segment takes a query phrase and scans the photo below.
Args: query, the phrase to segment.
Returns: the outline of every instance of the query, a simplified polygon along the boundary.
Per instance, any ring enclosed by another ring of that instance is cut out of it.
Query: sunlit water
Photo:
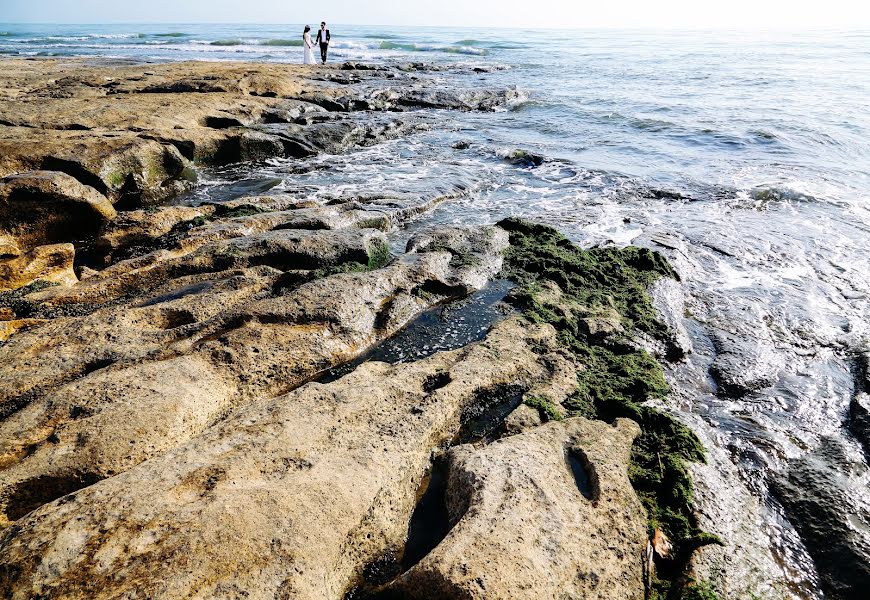
[[[709,427],[708,435],[739,468],[742,482],[761,500],[775,557],[787,566],[798,597],[817,597],[816,577],[801,543],[767,489],[768,476],[819,445],[822,436],[838,438],[859,462],[864,460],[845,427],[854,387],[854,355],[868,348],[870,265],[870,32],[795,33],[578,31],[535,32],[499,30],[333,27],[333,60],[416,61],[462,66],[507,66],[485,75],[460,67],[434,75],[441,86],[518,87],[529,99],[506,111],[491,114],[426,112],[432,130],[344,155],[277,161],[213,171],[190,201],[219,200],[273,188],[316,198],[352,193],[402,192],[426,195],[461,187],[467,194],[444,204],[392,236],[397,250],[415,229],[435,223],[491,223],[506,215],[526,216],[553,224],[581,245],[639,243],[667,251],[680,271],[689,294],[687,309],[695,351],[687,363],[672,368],[673,402]],[[301,62],[301,26],[130,26],[78,27],[0,25],[0,53],[15,55],[72,55],[125,57],[155,61],[193,59]],[[777,384],[738,400],[722,396],[706,372],[715,355],[709,335],[717,329],[770,341],[782,366]],[[858,520],[867,528],[867,476],[862,465],[848,475]],[[512,165],[502,157],[517,147],[547,158],[537,168]]]

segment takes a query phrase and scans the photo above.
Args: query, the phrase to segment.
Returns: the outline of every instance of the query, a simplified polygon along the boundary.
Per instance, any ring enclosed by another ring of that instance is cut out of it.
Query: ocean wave
[[[487,50],[478,48],[463,46],[447,46],[449,47],[440,48],[436,49],[445,52],[455,54],[462,54],[471,55],[484,56],[488,54]]]
[[[330,43],[331,48],[337,48],[357,50],[374,50],[380,48],[380,43],[376,42],[364,42],[349,40],[337,40]]]
[[[222,46],[199,45],[187,44],[175,44],[164,42],[151,41],[143,44],[125,44],[93,43],[89,44],[59,43],[51,44],[46,52],[63,52],[67,55],[75,55],[76,51],[84,53],[83,56],[88,56],[99,51],[141,51],[145,50],[169,54],[176,53],[180,55],[185,53],[206,54],[235,53],[259,55],[263,50],[254,46],[234,46],[230,47]],[[30,54],[40,52],[37,50],[32,50]],[[115,57],[123,57],[123,55],[111,55]],[[181,55],[178,60],[186,60]],[[208,60],[203,57],[198,60]]]
[[[169,32],[165,33],[152,34],[156,37],[163,37],[176,38],[185,37],[189,34],[180,32]]]
[[[86,41],[92,39],[139,39],[147,37],[145,34],[139,33],[114,33],[112,34],[85,34],[74,36],[48,36],[47,39],[54,39],[66,41]]]
[[[204,45],[227,48],[231,47],[248,46],[283,47],[301,47],[303,43],[302,39],[286,39],[278,38],[262,40],[263,39],[249,39],[227,38],[228,39],[210,40],[192,40],[188,43],[195,45]]]
[[[519,111],[526,107],[534,104],[534,102],[527,91],[518,89],[516,94],[513,98],[509,99],[505,107],[506,110],[513,111]]]
[[[267,46],[272,46],[281,47],[285,46],[290,47],[299,47],[303,46],[303,39],[282,39],[278,38],[276,39],[271,39],[260,42],[258,45]]]
[[[457,41],[452,45],[458,47],[470,47],[474,48],[481,47],[485,47],[489,49],[521,49],[527,47],[523,44],[510,41],[496,41],[488,42],[471,38]]]
[[[74,42],[78,42],[82,44],[87,44],[96,40],[122,40],[143,39],[147,37],[146,34],[99,34],[69,35],[65,36],[57,35],[16,39],[14,42],[24,44],[56,45]]]
[[[429,44],[403,43],[384,41],[378,47],[382,50],[401,50],[413,52],[440,52],[483,56],[488,53],[485,49],[470,46],[454,45],[446,46]]]
[[[360,36],[367,39],[388,40],[401,39],[400,36],[391,34],[367,34]]]
[[[642,130],[653,132],[662,132],[677,127],[677,124],[668,120],[643,117],[629,117],[628,121],[632,127]]]
[[[209,42],[209,45],[214,46],[236,46],[243,45],[242,40],[238,39],[223,39],[221,40],[217,40]]]
[[[382,41],[378,46],[379,49],[386,50],[406,50],[413,51],[417,49],[415,44],[393,42],[387,41]]]
[[[747,132],[751,135],[762,140],[767,141],[772,141],[778,139],[777,135],[771,132],[764,130],[758,129],[754,129]]]
[[[119,34],[89,34],[88,37],[99,39],[141,39],[147,37],[146,34],[140,33]]]

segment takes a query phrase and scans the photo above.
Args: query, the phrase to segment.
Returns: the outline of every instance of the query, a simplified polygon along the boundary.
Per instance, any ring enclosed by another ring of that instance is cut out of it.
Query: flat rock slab
[[[408,254],[381,269],[327,276],[286,291],[278,284],[287,276],[275,267],[319,268],[344,261],[367,261],[371,242],[383,234],[373,230],[283,230],[220,241],[216,247],[204,247],[152,275],[177,282],[155,295],[104,308],[82,317],[60,318],[16,335],[0,348],[0,408],[7,417],[0,425],[0,512],[12,521],[25,509],[16,507],[16,499],[39,480],[77,478],[86,473],[89,481],[110,477],[185,442],[237,408],[263,397],[273,397],[296,387],[322,371],[358,356],[373,344],[397,332],[420,312],[451,296],[463,295],[496,274],[501,268],[500,255],[507,242],[505,231],[460,229],[452,233],[458,244],[467,237],[483,259],[474,267],[451,264],[451,254],[444,250]],[[28,495],[27,508],[66,493],[65,488],[48,486]]]
[[[9,527],[0,538],[0,595],[11,598],[115,598],[124,597],[199,598],[231,597],[341,599],[364,566],[387,549],[403,542],[415,497],[433,448],[448,441],[458,430],[461,415],[487,395],[480,392],[506,385],[530,385],[548,374],[532,347],[554,343],[555,331],[549,326],[531,327],[512,319],[495,328],[483,343],[408,364],[365,363],[348,376],[328,384],[311,383],[285,396],[258,401],[171,452],[42,507]],[[541,436],[552,441],[538,451],[555,454],[551,461],[562,461],[565,439],[585,431],[580,424],[546,431]],[[565,497],[566,506],[582,510],[583,502],[564,463],[553,500]],[[621,459],[635,430],[622,424],[610,436]],[[602,495],[598,502],[604,514],[611,510],[610,478],[602,475]],[[513,466],[501,462],[514,456],[500,458],[498,477],[505,477]],[[560,516],[582,529],[580,513]],[[510,511],[521,522],[529,517]],[[562,537],[553,528],[545,535]]]

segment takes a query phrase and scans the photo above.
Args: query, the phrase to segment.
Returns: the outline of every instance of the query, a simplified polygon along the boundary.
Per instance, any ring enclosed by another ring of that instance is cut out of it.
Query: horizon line
[[[589,25],[572,27],[518,26],[492,25],[426,25],[349,23],[335,22],[331,26],[359,27],[430,28],[521,30],[562,31],[615,30],[650,31],[803,31],[829,31],[833,30],[854,31],[866,31],[870,34],[870,25],[862,25],[855,27],[840,25],[819,25],[815,26],[787,25],[724,26],[708,25],[675,25],[671,26],[653,25],[648,26],[638,25]],[[254,21],[121,21],[87,22],[21,21],[6,21],[0,20],[1,25],[77,26],[103,26],[112,25],[135,26],[191,25],[250,25],[278,27],[304,25],[304,22],[289,23],[281,23]]]

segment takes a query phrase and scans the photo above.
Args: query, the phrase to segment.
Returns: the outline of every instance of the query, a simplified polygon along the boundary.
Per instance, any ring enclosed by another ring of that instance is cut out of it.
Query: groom
[[[321,27],[317,34],[316,42],[320,46],[322,62],[326,65],[327,59],[328,46],[331,38],[330,31],[326,27],[326,22],[322,22]]]

